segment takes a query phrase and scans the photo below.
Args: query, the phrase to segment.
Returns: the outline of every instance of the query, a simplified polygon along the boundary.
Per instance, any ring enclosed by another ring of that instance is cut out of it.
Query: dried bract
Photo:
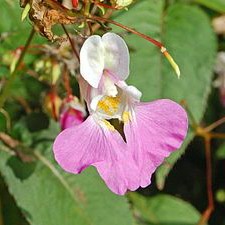
[[[56,24],[62,24],[66,25],[75,23],[79,23],[83,21],[83,17],[82,16],[78,16],[74,13],[64,7],[59,3],[53,0],[30,0],[30,2],[29,2],[22,0],[21,2],[21,6],[24,7],[24,4],[30,4],[31,8],[29,12],[29,17],[31,21],[32,21],[37,32],[38,32],[43,36],[52,41],[53,41],[59,38],[57,35],[53,34],[52,30],[52,26]]]

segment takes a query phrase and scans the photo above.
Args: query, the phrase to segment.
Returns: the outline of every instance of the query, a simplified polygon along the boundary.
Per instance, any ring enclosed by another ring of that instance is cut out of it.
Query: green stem
[[[87,0],[85,0],[84,3],[84,13],[87,17],[89,15],[90,9],[90,2]]]
[[[34,28],[32,28],[32,29],[24,47],[20,56],[18,60],[14,70],[10,76],[4,87],[0,97],[0,110],[3,107],[6,100],[9,94],[10,88],[12,84],[15,79],[19,68],[23,60],[29,46],[34,36],[35,32]]]

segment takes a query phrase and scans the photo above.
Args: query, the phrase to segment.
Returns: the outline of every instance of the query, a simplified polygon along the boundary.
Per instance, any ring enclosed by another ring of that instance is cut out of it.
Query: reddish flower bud
[[[80,104],[78,99],[76,97],[72,96],[72,97],[65,99],[64,102],[61,112],[60,117],[60,121],[61,129],[63,130],[70,127],[78,125],[84,121],[86,114],[86,112],[84,106]]]
[[[71,0],[72,4],[74,8],[77,8],[79,2],[77,1],[79,0]]]
[[[44,106],[43,104],[44,109],[53,119],[57,120],[59,116],[59,111],[62,101],[59,96],[58,96],[56,92],[52,91],[48,93],[47,93],[44,99]]]

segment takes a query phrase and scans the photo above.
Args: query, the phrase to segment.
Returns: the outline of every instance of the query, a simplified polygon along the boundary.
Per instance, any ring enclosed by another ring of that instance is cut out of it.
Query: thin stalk
[[[225,133],[216,133],[213,132],[209,133],[211,138],[225,139]]]
[[[11,119],[7,111],[2,108],[0,108],[0,114],[1,112],[4,116],[6,120],[6,128],[8,132],[11,128]]]
[[[208,132],[209,132],[216,128],[217,127],[223,124],[224,122],[225,124],[225,117],[222,117],[222,118],[213,123],[204,129]]]
[[[93,15],[86,18],[92,21],[96,21],[105,22],[103,23],[107,22],[115,25],[122,28],[122,29],[127,30],[127,31],[132,33],[150,42],[159,48],[161,52],[166,58],[171,65],[175,72],[176,72],[178,79],[180,76],[180,71],[179,67],[174,60],[165,47],[162,43],[144,34],[139,32],[134,29],[133,29],[115,21],[107,19],[107,18],[95,16]]]
[[[212,174],[211,151],[211,147],[210,143],[211,139],[210,136],[207,136],[203,139],[205,139],[205,145],[206,163],[206,170],[207,186],[207,190],[208,204],[207,208],[202,215],[202,216],[199,222],[198,221],[198,225],[205,225],[208,221],[214,209],[213,191],[212,188]]]
[[[104,8],[116,10],[117,10],[119,9],[113,6],[108,5],[103,3],[98,3],[100,2],[93,1],[94,4]]]
[[[27,99],[22,98],[24,97],[18,96],[14,98],[16,99],[15,100],[19,102],[24,109],[27,114],[31,113],[32,111],[32,110],[29,105],[27,101],[25,100]]]
[[[9,94],[10,90],[10,88],[12,84],[16,77],[18,70],[19,66],[20,67],[26,53],[32,40],[34,36],[35,32],[34,28],[32,28],[32,29],[24,47],[20,56],[17,62],[14,70],[10,76],[4,87],[0,97],[0,108],[2,108],[3,107],[6,100]]]
[[[70,86],[70,82],[69,77],[68,70],[66,66],[66,64],[63,69],[63,76],[64,86],[66,90],[68,99],[70,96],[72,96],[72,90]]]
[[[71,38],[68,32],[63,24],[61,24],[62,27],[64,31],[67,36],[70,43],[72,49],[79,62],[80,62],[80,58],[78,53],[74,46],[73,40]]]
[[[102,16],[107,19],[110,18],[113,12],[114,11],[110,9],[106,11],[106,13]],[[93,33],[97,31],[101,26],[101,25],[97,23],[93,25],[92,28]]]
[[[89,15],[90,9],[91,4],[90,3],[88,0],[84,0],[84,13],[85,15]]]
[[[164,46],[158,41],[148,36],[137,31],[136,30],[129,27],[125,26],[122,24],[112,20],[107,19],[107,18],[95,16],[90,16],[92,17],[88,19],[90,19],[95,21],[95,20],[97,21],[108,22],[122,28],[122,29],[127,30],[127,31],[137,35],[150,42],[157,46],[158,48],[162,49]]]

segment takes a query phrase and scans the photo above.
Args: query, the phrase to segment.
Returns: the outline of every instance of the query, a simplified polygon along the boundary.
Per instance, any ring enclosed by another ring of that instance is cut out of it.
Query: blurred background
[[[225,225],[225,141],[225,78],[225,0],[177,0],[93,1],[89,10],[91,14],[110,19],[135,29],[163,43],[179,65],[182,77],[178,80],[174,71],[156,46],[137,36],[109,23],[82,23],[84,1],[63,1],[48,0],[44,1],[34,0],[0,0],[0,140],[0,225],[135,225],[204,225]],[[137,86],[143,93],[143,102],[161,98],[169,98],[179,103],[187,110],[189,117],[189,130],[188,135],[182,147],[171,155],[157,170],[152,179],[152,184],[147,188],[128,193],[124,196],[118,196],[110,192],[93,167],[89,168],[79,175],[72,175],[65,172],[55,163],[52,151],[52,143],[59,132],[70,124],[76,125],[82,122],[88,114],[79,92],[79,88],[76,78],[79,74],[79,61],[77,56],[84,40],[92,33],[102,34],[111,29],[123,37],[127,42],[131,56],[131,74],[127,83]],[[67,17],[68,10],[78,13],[76,19]],[[31,28],[35,27],[36,32]]]

